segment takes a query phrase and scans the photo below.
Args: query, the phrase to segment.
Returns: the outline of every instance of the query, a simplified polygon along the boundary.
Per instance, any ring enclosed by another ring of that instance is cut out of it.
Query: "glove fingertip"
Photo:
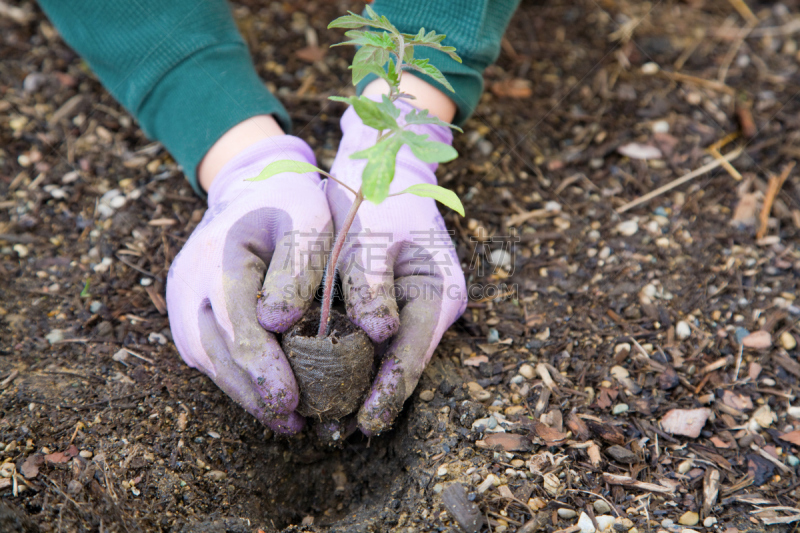
[[[267,330],[276,333],[284,333],[300,319],[305,312],[305,308],[300,308],[295,305],[291,305],[285,299],[268,297],[259,300],[256,314],[260,325]]]
[[[277,416],[263,423],[276,433],[282,435],[292,435],[297,433],[302,430],[305,425],[305,419],[295,412],[289,414],[284,416]]]

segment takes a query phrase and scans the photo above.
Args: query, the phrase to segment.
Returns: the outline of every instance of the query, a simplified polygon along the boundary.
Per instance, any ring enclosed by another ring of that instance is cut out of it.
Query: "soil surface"
[[[339,450],[318,445],[310,434],[279,440],[220,392],[209,379],[183,364],[171,342],[163,287],[170,264],[206,209],[161,145],[149,141],[31,2],[0,4],[0,395],[0,521],[11,531],[173,532],[370,531],[459,531],[458,520],[472,531],[590,531],[616,516],[613,532],[786,531],[796,528],[800,445],[800,365],[798,361],[800,258],[800,178],[788,165],[800,156],[799,2],[548,0],[525,2],[513,19],[497,63],[486,71],[487,93],[455,142],[461,158],[438,169],[440,183],[454,189],[465,203],[467,219],[446,212],[474,297],[465,315],[449,330],[394,429],[370,441],[354,433]],[[326,168],[335,156],[341,107],[326,96],[348,92],[350,49],[329,48],[342,34],[324,29],[329,21],[360,3],[308,1],[263,3],[235,2],[234,13],[264,80],[281,97],[295,120],[295,133],[309,142]],[[707,164],[715,167],[629,210],[625,205]]]

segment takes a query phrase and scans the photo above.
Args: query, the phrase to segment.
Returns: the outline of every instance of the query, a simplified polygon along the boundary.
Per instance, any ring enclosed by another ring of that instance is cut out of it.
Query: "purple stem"
[[[330,313],[332,302],[332,291],[335,279],[336,265],[343,246],[358,210],[364,198],[360,187],[338,234],[333,248],[330,255],[325,275],[325,281],[320,319],[320,324],[318,332],[318,337],[323,338],[327,335]]]

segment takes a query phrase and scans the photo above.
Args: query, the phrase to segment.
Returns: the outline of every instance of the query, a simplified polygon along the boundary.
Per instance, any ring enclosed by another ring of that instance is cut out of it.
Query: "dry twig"
[[[617,213],[623,213],[635,207],[645,203],[656,197],[677,187],[720,166],[723,160],[729,162],[734,160],[740,156],[743,152],[743,148],[737,148],[723,157],[705,165],[633,201],[628,203],[617,209]]]
[[[795,162],[793,161],[786,165],[779,176],[770,175],[767,192],[766,192],[763,205],[759,217],[759,228],[756,235],[757,239],[761,239],[766,236],[768,228],[768,221],[774,203],[778,193],[791,172],[795,166]]]

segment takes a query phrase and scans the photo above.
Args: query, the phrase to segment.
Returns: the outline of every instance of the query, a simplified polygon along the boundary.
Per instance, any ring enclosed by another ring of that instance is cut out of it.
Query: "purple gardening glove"
[[[423,371],[445,331],[465,311],[467,300],[465,280],[449,234],[434,200],[408,194],[389,198],[378,206],[366,200],[360,207],[337,265],[341,279],[348,317],[376,342],[382,342],[393,336],[370,392],[358,415],[358,427],[368,436],[377,434],[390,427],[408,397],[412,394]],[[366,160],[351,159],[350,154],[374,146],[379,131],[364,125],[352,107],[344,113],[341,122],[343,137],[330,173],[355,190],[359,189]],[[418,183],[436,184],[435,170],[438,165],[422,163],[405,145],[397,156],[396,171],[390,192],[394,193]],[[326,192],[337,232],[351,206],[354,195],[330,179]],[[452,134],[448,128],[435,125],[418,125],[411,128],[415,133],[428,135],[430,140],[452,144]],[[397,101],[403,116],[413,108],[408,103]]]
[[[276,175],[261,183],[244,181],[256,176],[272,161],[287,159],[315,164],[313,151],[302,139],[286,135],[262,140],[247,148],[228,163],[215,178],[209,191],[207,212],[171,266],[167,286],[167,301],[171,328],[175,343],[184,361],[208,375],[221,389],[264,424],[281,433],[294,433],[303,427],[304,419],[295,412],[299,397],[297,384],[290,366],[272,332],[284,332],[306,311],[321,280],[324,259],[319,251],[330,249],[332,225],[326,198],[317,173]]]

